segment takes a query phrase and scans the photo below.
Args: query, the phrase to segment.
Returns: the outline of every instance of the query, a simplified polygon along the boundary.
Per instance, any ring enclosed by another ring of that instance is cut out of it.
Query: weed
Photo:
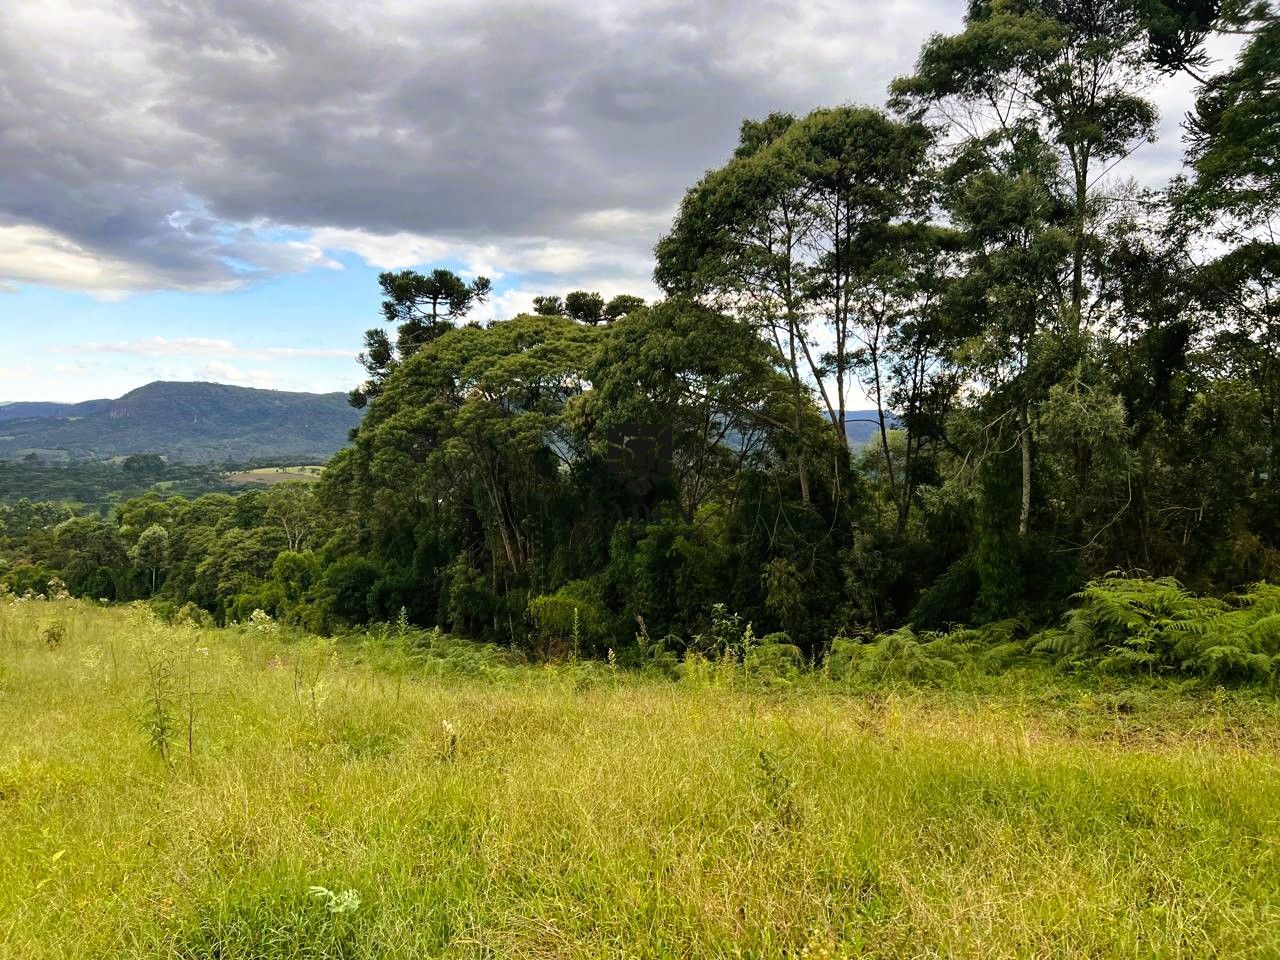
[[[46,646],[52,649],[61,646],[66,636],[67,627],[65,621],[61,620],[55,620],[44,628],[41,635],[42,640]]]

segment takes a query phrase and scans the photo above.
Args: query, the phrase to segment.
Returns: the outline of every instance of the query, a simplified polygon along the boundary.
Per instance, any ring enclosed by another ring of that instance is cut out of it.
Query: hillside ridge
[[[74,404],[23,402],[0,405],[0,459],[15,459],[33,454],[44,459],[105,459],[137,453],[159,453],[174,461],[194,463],[245,462],[266,459],[325,461],[346,443],[350,429],[360,423],[361,413],[350,406],[342,392],[320,394],[245,387],[201,381],[153,381],[113,399],[92,400]]]

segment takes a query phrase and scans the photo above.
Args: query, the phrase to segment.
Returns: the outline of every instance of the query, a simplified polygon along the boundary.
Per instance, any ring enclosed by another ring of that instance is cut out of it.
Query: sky
[[[494,297],[473,315],[482,319],[517,315],[535,295],[579,289],[651,295],[652,246],[669,223],[684,190],[731,153],[741,119],[844,103],[881,104],[890,79],[909,70],[926,36],[960,28],[962,0],[578,0],[10,0],[0,8],[0,401],[112,398],[155,379],[196,379],[288,390],[347,390],[361,379],[354,359],[364,330],[379,323],[377,275],[382,270],[441,266],[494,280]],[[1177,169],[1181,155],[1178,125],[1191,100],[1186,82],[1174,80],[1151,92],[1163,114],[1160,139],[1128,160],[1124,174],[1156,186]]]

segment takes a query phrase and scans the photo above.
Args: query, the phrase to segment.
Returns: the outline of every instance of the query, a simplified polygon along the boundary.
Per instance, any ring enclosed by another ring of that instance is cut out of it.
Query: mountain
[[[879,428],[878,413],[874,408],[866,410],[846,410],[844,418],[845,432],[854,450],[879,441]],[[899,425],[899,421],[894,415],[886,413],[886,425],[891,429],[896,429]]]
[[[48,402],[18,402],[0,403],[0,423],[11,420],[54,417],[69,418],[82,417],[107,407],[113,401],[107,400],[93,400],[75,404]]]
[[[173,461],[189,463],[324,462],[347,442],[348,431],[360,422],[361,413],[348,404],[344,393],[316,394],[255,389],[203,382],[157,382],[136,389],[115,400],[95,400],[77,404],[15,403],[0,405],[0,458],[16,459],[31,453],[55,459],[104,459],[136,453],[158,453]]]

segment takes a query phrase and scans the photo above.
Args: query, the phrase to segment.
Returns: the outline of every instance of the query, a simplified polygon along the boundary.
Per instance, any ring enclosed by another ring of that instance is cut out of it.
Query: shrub
[[[876,682],[895,681],[936,682],[956,672],[964,648],[946,635],[923,634],[918,635],[909,626],[882,634],[869,643],[847,638],[836,638],[823,665],[833,679],[849,682]]]
[[[1059,663],[1122,672],[1181,673],[1221,680],[1274,679],[1280,659],[1280,587],[1260,582],[1238,596],[1223,600],[1192,595],[1173,579],[1135,579],[1113,576],[1089,583],[1077,596],[1077,606],[1067,614],[1061,627],[1045,631],[1036,638],[1035,650],[1052,655]]]
[[[786,633],[773,633],[762,638],[760,642],[748,650],[745,659],[745,666],[748,672],[765,679],[792,680],[804,670],[805,662],[803,654],[799,647],[791,643]]]
[[[576,654],[595,652],[607,638],[607,616],[597,588],[590,581],[578,580],[566,584],[554,593],[537,596],[528,602],[527,613],[535,626],[544,651],[549,652],[558,648],[570,648]]]

